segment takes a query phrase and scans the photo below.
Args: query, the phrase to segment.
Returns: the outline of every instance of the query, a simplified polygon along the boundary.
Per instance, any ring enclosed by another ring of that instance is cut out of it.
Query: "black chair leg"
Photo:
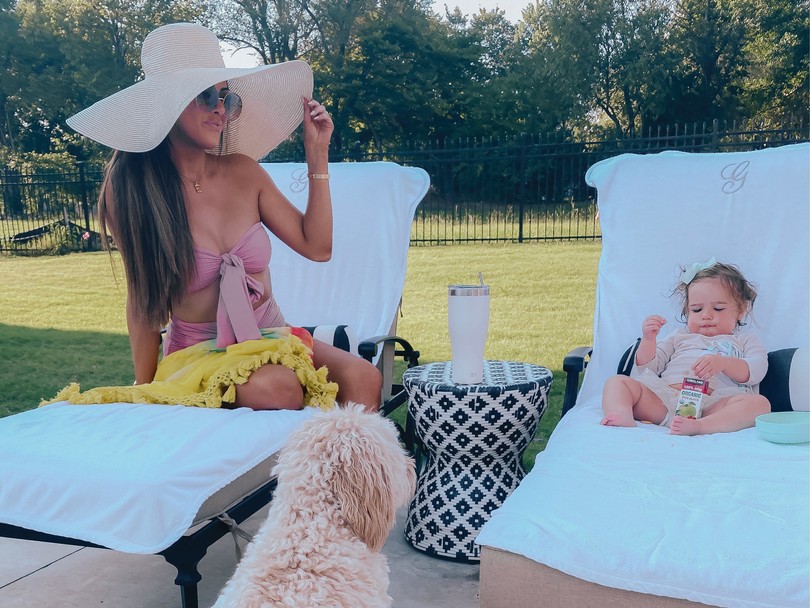
[[[183,537],[177,543],[161,553],[168,563],[174,566],[178,572],[174,582],[180,587],[182,608],[198,608],[198,591],[197,584],[201,581],[202,577],[198,570],[198,565],[207,552],[207,546],[202,546],[194,542],[188,537]]]
[[[196,583],[193,583],[188,585],[181,585],[181,604],[182,608],[198,608],[198,592]]]

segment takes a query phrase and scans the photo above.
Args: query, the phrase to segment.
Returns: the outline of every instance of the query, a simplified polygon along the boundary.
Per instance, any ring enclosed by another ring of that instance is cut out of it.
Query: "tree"
[[[743,94],[743,103],[748,116],[762,118],[806,117],[810,102],[810,66],[808,62],[810,46],[810,0],[741,0],[749,20],[749,31],[744,48],[749,64],[749,74]]]
[[[660,82],[665,82],[672,61],[665,48],[668,10],[661,0],[549,0],[524,10],[525,25],[522,34],[527,37],[530,51],[538,64],[537,78],[556,83],[571,108],[579,107],[580,111],[599,112],[608,118],[619,133],[631,136],[646,123],[654,119]]]
[[[678,111],[682,120],[733,119],[740,115],[741,105],[740,97],[747,74],[747,63],[744,52],[746,37],[746,30],[741,2],[733,0],[679,0],[675,9],[672,31],[672,50],[683,59],[677,71],[681,93]]]
[[[17,148],[16,142],[18,137],[17,124],[12,115],[13,100],[11,98],[19,92],[19,87],[17,83],[15,53],[23,44],[19,37],[19,22],[15,13],[15,4],[13,0],[0,0],[0,67],[5,75],[0,81],[0,146],[13,151]]]
[[[448,17],[454,19],[456,45],[463,45],[469,52],[477,55],[470,82],[461,86],[467,90],[466,123],[458,131],[462,137],[479,137],[487,133],[497,137],[534,130],[536,126],[531,124],[539,115],[536,91],[536,80],[532,79],[526,71],[526,49],[522,39],[517,36],[517,27],[506,19],[503,11],[497,9],[488,11],[482,9],[467,21],[457,13]]]
[[[375,149],[410,139],[444,138],[451,136],[455,125],[463,121],[464,107],[477,53],[464,53],[448,35],[447,28],[411,2],[388,2],[358,21],[356,34],[349,43],[346,54],[323,58],[317,63],[324,88],[347,129],[342,135],[348,139],[372,144]]]
[[[493,95],[493,100],[501,107],[508,109],[501,120],[513,122],[512,132],[543,133],[570,127],[584,120],[590,108],[590,85],[584,68],[587,62],[578,57],[560,50],[560,39],[550,26],[548,15],[552,7],[548,3],[544,4],[538,2],[524,9],[522,21],[518,23],[511,49],[510,70],[494,85],[499,85],[499,95]]]
[[[234,0],[229,3],[212,3],[209,7],[209,14],[220,38],[240,48],[249,48],[256,52],[263,64],[273,64],[300,58],[311,46],[315,29],[306,0]]]
[[[499,77],[508,73],[515,59],[515,44],[516,26],[506,19],[504,11],[496,8],[490,11],[482,9],[472,16],[467,34],[473,39],[480,49],[479,63],[487,80]]]

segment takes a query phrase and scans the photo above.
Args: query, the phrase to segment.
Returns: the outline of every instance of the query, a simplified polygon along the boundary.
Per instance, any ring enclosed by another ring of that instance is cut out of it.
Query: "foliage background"
[[[199,21],[236,46],[254,49],[266,64],[301,58],[313,65],[318,96],[328,104],[337,126],[333,144],[334,151],[393,149],[417,141],[516,135],[522,133],[563,133],[576,137],[626,137],[664,125],[719,120],[779,121],[791,116],[805,119],[810,105],[808,67],[810,0],[537,0],[527,3],[517,24],[509,22],[502,10],[482,10],[468,17],[457,10],[439,15],[428,0],[83,0],[0,0],[0,166],[12,163],[62,163],[103,157],[106,152],[67,129],[64,118],[140,78],[140,45],[146,34],[157,26],[174,21]]]

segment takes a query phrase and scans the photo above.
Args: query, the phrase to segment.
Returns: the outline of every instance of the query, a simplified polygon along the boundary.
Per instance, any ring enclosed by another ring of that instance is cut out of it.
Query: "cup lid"
[[[448,285],[448,294],[451,296],[473,296],[490,295],[490,289],[489,285]]]

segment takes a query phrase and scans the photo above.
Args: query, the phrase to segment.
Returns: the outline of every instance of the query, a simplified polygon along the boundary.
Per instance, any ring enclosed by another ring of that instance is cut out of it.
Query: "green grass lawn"
[[[572,347],[591,343],[596,270],[601,244],[597,242],[549,242],[526,244],[476,244],[411,248],[398,332],[421,352],[421,364],[451,358],[447,325],[447,284],[476,282],[480,271],[491,288],[491,312],[486,358],[524,361],[549,367],[555,375],[549,408],[541,421],[536,442],[527,450],[526,461],[530,466],[559,419],[563,391],[562,359]],[[53,257],[0,257],[0,417],[29,409],[73,380],[85,387],[132,383],[132,372],[124,311],[125,285],[119,259],[103,253],[84,253]]]

